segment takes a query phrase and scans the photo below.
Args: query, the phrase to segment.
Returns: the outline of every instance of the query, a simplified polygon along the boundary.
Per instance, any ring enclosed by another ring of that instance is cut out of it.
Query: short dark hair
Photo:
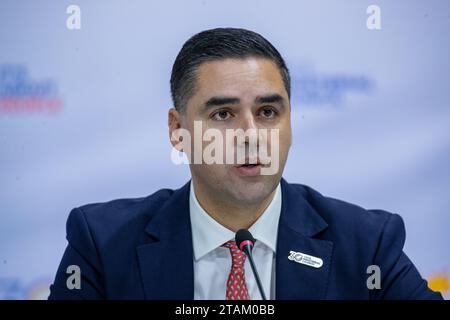
[[[282,56],[272,44],[258,33],[240,28],[215,28],[198,33],[185,42],[182,48],[178,54],[173,65],[170,82],[172,99],[175,107],[179,112],[185,112],[187,101],[193,96],[196,85],[196,72],[200,64],[204,62],[232,58],[244,59],[250,57],[258,57],[270,59],[278,66],[285,87],[290,99],[290,78],[289,71]]]

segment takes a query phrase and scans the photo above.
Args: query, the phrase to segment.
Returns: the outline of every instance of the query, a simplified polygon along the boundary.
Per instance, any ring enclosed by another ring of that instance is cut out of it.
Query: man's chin
[[[231,184],[229,188],[231,195],[232,193],[235,202],[244,205],[255,205],[260,203],[266,199],[270,194],[272,190],[272,185],[267,181],[262,180],[258,179],[253,180],[255,181],[246,180]]]

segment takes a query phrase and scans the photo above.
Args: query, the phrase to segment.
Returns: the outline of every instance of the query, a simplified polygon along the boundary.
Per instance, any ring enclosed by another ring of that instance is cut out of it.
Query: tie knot
[[[232,268],[241,267],[244,265],[246,257],[245,253],[240,250],[237,246],[236,242],[232,240],[229,240],[221,246],[229,248],[230,252],[231,252],[232,262]]]

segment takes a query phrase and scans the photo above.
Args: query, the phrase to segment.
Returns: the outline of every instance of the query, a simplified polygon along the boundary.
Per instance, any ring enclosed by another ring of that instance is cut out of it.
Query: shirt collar
[[[200,205],[196,196],[192,181],[190,187],[190,194],[189,203],[194,255],[195,260],[199,260],[205,255],[219,247],[224,243],[230,240],[234,239],[235,233],[220,224],[209,215]],[[263,213],[253,225],[249,229],[255,239],[268,247],[274,252],[276,252],[276,245],[279,219],[281,211],[282,194],[280,184],[278,184],[273,198],[271,202]]]

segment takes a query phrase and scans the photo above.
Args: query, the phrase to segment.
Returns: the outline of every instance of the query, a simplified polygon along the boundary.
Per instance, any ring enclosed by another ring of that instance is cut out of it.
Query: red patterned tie
[[[232,260],[232,264],[230,273],[227,282],[226,296],[227,300],[250,300],[247,287],[245,280],[245,272],[244,265],[246,257],[245,253],[240,250],[237,246],[235,241],[231,241],[231,240],[222,245],[222,246],[230,249]]]

